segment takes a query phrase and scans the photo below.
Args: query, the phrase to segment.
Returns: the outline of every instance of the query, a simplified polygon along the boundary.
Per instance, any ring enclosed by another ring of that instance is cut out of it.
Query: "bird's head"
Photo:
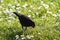
[[[13,12],[11,13],[15,13],[17,12]]]
[[[18,15],[18,12],[12,12],[16,15]]]
[[[17,12],[12,12],[16,15],[19,16],[23,15]]]
[[[14,12],[12,13],[17,14],[19,12]]]

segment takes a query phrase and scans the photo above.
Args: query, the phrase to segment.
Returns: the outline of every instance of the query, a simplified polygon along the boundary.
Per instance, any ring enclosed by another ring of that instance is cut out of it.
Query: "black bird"
[[[22,30],[24,26],[25,28],[26,26],[26,28],[31,26],[32,27],[34,28],[35,27],[35,23],[28,17],[24,15],[17,12],[12,12],[16,15],[17,15],[20,22],[22,26]]]

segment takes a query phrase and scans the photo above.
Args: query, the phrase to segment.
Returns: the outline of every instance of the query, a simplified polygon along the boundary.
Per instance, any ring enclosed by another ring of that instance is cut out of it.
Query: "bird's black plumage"
[[[12,12],[16,15],[17,15],[20,22],[22,26],[22,29],[24,27],[28,27],[32,26],[34,28],[35,27],[35,23],[28,17],[24,15],[17,12]]]

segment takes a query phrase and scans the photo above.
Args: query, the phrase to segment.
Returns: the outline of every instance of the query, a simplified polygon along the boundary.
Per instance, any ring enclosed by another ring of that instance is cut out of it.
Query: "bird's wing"
[[[27,21],[32,21],[29,17],[22,15],[22,18]]]

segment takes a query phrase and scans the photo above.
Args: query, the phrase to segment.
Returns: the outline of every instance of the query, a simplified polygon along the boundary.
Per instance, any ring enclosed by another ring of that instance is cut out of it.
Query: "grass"
[[[60,40],[60,1],[58,0],[0,0],[0,40]],[[30,27],[25,31],[24,29],[23,31],[21,24],[20,24],[17,16],[16,16],[12,13],[10,13],[15,11],[19,11],[18,12],[30,17],[35,23],[36,27],[35,25],[35,29],[34,29]]]

